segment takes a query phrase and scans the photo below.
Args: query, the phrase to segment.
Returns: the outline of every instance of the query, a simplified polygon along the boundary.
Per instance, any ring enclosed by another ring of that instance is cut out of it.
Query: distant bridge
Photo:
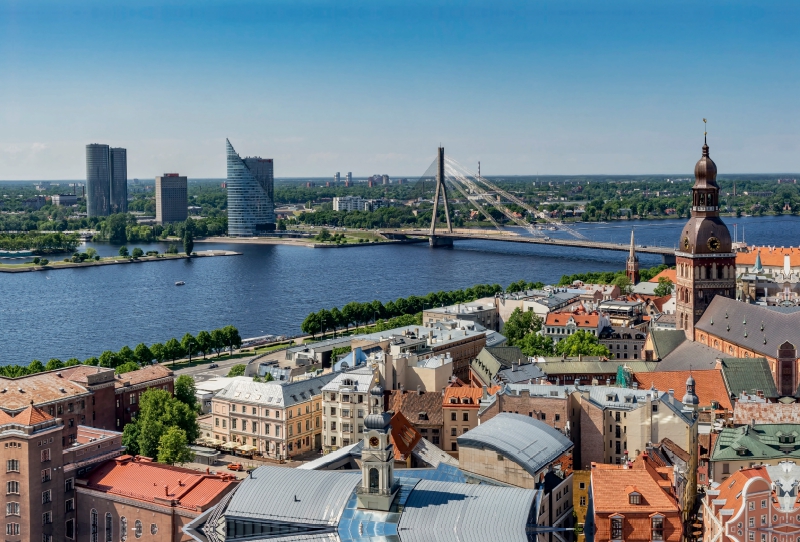
[[[446,232],[440,231],[433,233],[426,229],[384,229],[377,232],[390,239],[402,240],[428,238],[431,246],[452,246],[454,240],[482,240],[556,246],[601,250],[628,252],[630,248],[630,244],[591,241],[582,239],[556,239],[548,237],[528,237],[510,233],[504,233],[492,231],[488,232],[457,230],[453,232]],[[637,254],[651,254],[661,256],[664,264],[675,265],[675,249],[667,247],[645,246],[635,246]]]

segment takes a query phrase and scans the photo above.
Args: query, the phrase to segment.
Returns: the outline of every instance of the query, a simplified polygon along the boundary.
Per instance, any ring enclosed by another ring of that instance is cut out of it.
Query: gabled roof
[[[683,397],[686,390],[686,383],[691,374],[695,381],[695,392],[700,401],[699,407],[710,407],[712,401],[717,401],[723,409],[733,410],[733,406],[726,390],[721,370],[717,369],[682,371],[664,371],[648,373],[633,374],[634,380],[638,382],[640,388],[648,388],[653,385],[660,390],[667,390],[672,389],[677,397]]]
[[[680,344],[657,364],[655,371],[676,371],[694,369],[712,369],[716,367],[717,360],[723,353],[700,343],[686,340]],[[676,330],[682,332],[682,330]]]
[[[552,312],[547,314],[545,322],[545,325],[552,326],[565,326],[571,322],[578,328],[597,328],[599,320],[599,314],[578,314],[567,312]]]
[[[289,407],[295,404],[305,402],[320,394],[324,386],[334,379],[335,373],[325,375],[292,383],[254,382],[250,377],[236,377],[213,397],[216,399],[241,403],[271,405],[279,407]]]
[[[572,442],[560,432],[543,422],[524,415],[508,413],[501,413],[457,437],[459,448],[467,447],[493,450],[518,464],[532,476],[536,476],[540,471],[573,447]]]
[[[396,413],[402,413],[405,418],[413,424],[423,426],[443,424],[442,397],[441,392],[426,392],[391,390],[389,393],[389,398],[388,402],[390,410]]]
[[[728,394],[732,397],[739,397],[742,392],[751,393],[758,391],[763,391],[765,397],[772,399],[779,397],[768,361],[764,358],[721,358],[721,368]]]
[[[760,253],[761,262],[763,266],[776,267],[783,267],[785,255],[790,257],[790,267],[800,266],[800,248],[794,247],[785,248],[781,247],[755,247],[748,247],[748,252],[736,252],[736,265],[752,267],[755,265],[756,258]]]
[[[650,331],[654,354],[654,359],[661,360],[673,351],[686,340],[686,333],[682,330],[659,330],[655,329]]]
[[[604,515],[618,513],[623,514],[627,512],[650,513],[678,513],[680,509],[675,499],[668,494],[661,486],[658,480],[660,478],[652,467],[634,468],[626,468],[620,465],[593,464],[591,472],[591,488],[595,513]],[[634,490],[641,495],[640,504],[630,504],[629,493]]]
[[[138,370],[120,374],[115,381],[115,388],[119,389],[128,386],[132,386],[173,376],[173,371],[159,364],[144,367]]]
[[[752,461],[783,458],[788,459],[800,459],[800,424],[756,424],[754,428],[749,425],[732,428],[723,428],[718,437],[710,456],[711,461],[729,460]],[[783,435],[793,436],[796,442],[781,444],[778,438]],[[786,448],[788,452],[783,452],[780,448]]]
[[[444,391],[444,395],[442,399],[442,406],[446,408],[468,408],[473,407],[477,409],[484,390],[479,387],[462,386],[458,387],[448,386]],[[493,386],[487,389],[488,394],[493,394],[501,388],[498,386]]]
[[[396,412],[391,419],[391,440],[394,445],[394,451],[395,459],[402,460],[411,455],[412,451],[422,438],[422,436],[406,418],[402,413]]]
[[[670,279],[674,285],[677,281],[676,272],[676,268],[669,268],[663,270],[648,281],[654,283],[658,283],[658,279],[663,277]]]
[[[44,411],[38,408],[33,405],[29,405],[27,408],[13,415],[1,410],[0,411],[0,425],[11,423],[28,426],[32,426],[51,420],[56,419]]]

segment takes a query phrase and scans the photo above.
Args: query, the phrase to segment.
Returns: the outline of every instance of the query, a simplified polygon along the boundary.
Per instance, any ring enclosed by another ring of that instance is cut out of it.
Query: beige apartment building
[[[264,383],[254,382],[250,377],[237,377],[212,398],[212,427],[214,439],[222,442],[222,448],[278,459],[289,458],[321,448],[322,419],[321,395],[323,386],[333,379],[334,375],[330,374],[298,382],[281,384],[272,382]]]

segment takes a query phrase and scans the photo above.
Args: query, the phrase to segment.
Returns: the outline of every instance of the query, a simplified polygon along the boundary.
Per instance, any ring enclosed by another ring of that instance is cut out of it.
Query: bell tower
[[[675,291],[677,327],[683,330],[689,340],[694,340],[694,326],[715,296],[720,295],[734,299],[736,292],[736,276],[735,257],[729,231],[719,216],[719,187],[716,182],[717,167],[710,157],[707,141],[704,141],[701,157],[695,167],[695,181],[692,191],[692,205],[691,218],[683,228],[676,253],[676,268],[677,282]]]
[[[376,385],[370,391],[371,412],[364,420],[365,433],[361,456],[362,462],[362,481],[356,492],[358,507],[364,509],[389,511],[399,488],[394,481],[394,446],[390,440],[391,432],[390,420],[393,415],[389,412],[383,412],[383,389],[376,381]]]
[[[630,280],[632,285],[638,284],[640,277],[638,257],[635,252],[634,233],[632,229],[631,234],[631,238],[629,255],[626,261],[626,275]]]

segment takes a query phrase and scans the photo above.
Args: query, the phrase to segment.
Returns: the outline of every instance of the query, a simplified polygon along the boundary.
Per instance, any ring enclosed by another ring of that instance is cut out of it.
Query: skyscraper
[[[156,184],[155,188],[156,198],[156,223],[163,224],[173,222],[181,222],[187,220],[188,209],[187,178],[176,173],[166,173],[162,176],[156,177]]]
[[[273,160],[256,157],[249,157],[242,159],[226,138],[227,156],[228,225],[228,235],[233,236],[242,236],[246,237],[259,235],[276,229],[274,209],[273,186]]]
[[[87,184],[86,188],[87,204],[87,213],[89,217],[98,216],[107,216],[113,213],[127,212],[127,171],[126,148],[112,148],[104,144],[87,144],[86,150]]]

